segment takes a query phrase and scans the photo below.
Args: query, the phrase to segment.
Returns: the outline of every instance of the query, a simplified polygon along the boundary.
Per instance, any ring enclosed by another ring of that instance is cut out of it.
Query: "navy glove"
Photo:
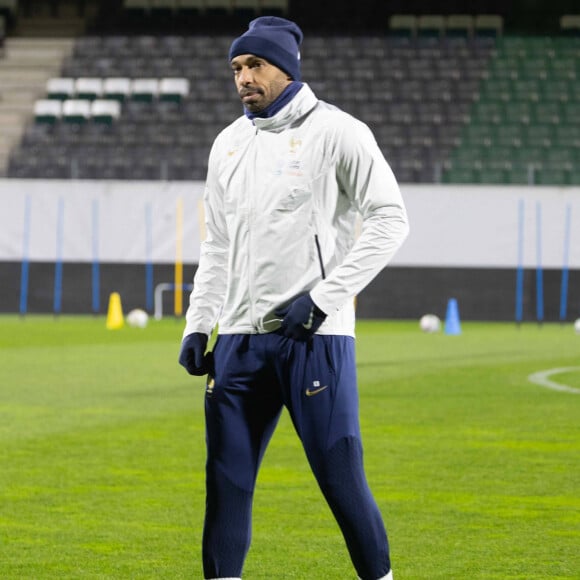
[[[211,353],[205,353],[208,341],[208,336],[203,333],[195,332],[188,335],[183,339],[179,356],[179,363],[186,369],[189,374],[199,376],[204,375],[211,371]]]
[[[276,314],[283,318],[281,325],[281,329],[284,336],[300,341],[308,341],[315,333],[328,316],[314,303],[309,294],[306,294],[299,297],[288,306],[282,309],[277,310]]]

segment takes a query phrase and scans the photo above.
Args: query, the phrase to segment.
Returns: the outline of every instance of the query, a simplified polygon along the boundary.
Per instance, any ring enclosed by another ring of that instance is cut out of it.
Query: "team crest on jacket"
[[[295,139],[293,136],[290,140],[290,154],[295,154],[297,149],[302,146],[302,140],[300,139]]]

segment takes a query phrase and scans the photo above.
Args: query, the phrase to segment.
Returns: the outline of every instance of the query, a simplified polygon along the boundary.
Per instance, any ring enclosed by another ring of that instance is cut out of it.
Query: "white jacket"
[[[354,298],[388,263],[408,234],[407,215],[397,182],[368,127],[348,114],[318,99],[306,84],[289,103],[272,118],[250,120],[242,115],[218,135],[212,147],[204,196],[206,231],[186,318],[185,336],[193,332],[211,333],[218,322],[220,334],[266,333],[277,329],[281,322],[276,310],[309,290],[315,304],[328,315],[317,333],[354,336]],[[362,217],[362,228],[357,232],[357,213]]]

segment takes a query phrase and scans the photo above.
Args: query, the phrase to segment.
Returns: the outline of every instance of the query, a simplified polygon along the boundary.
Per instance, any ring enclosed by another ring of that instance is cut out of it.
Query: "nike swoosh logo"
[[[314,310],[312,307],[311,309],[308,321],[306,323],[302,323],[302,325],[306,330],[310,330],[312,328],[314,316]]]
[[[323,391],[328,388],[328,385],[313,389],[307,388],[305,392],[306,396],[313,396]]]

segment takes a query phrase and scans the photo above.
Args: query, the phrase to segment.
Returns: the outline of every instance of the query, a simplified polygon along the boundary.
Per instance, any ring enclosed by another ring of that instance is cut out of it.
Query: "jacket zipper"
[[[319,263],[321,274],[323,281],[326,277],[322,255],[321,248],[318,236],[318,234],[315,234],[314,237]]]

